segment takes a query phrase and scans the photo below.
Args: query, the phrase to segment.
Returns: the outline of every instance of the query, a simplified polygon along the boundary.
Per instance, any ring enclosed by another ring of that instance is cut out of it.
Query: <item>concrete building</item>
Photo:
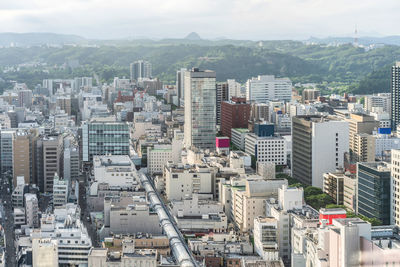
[[[80,210],[78,206],[69,202],[65,208],[58,208],[54,209],[54,214],[46,214],[41,218],[40,229],[34,229],[31,233],[32,240],[39,239],[39,240],[48,239],[56,242],[58,250],[58,264],[72,266],[84,265],[88,263],[88,258],[89,252],[92,247],[92,244],[86,228],[80,220]],[[36,252],[33,249],[33,254]]]
[[[220,82],[216,83],[216,123],[217,125],[221,125],[221,106],[224,101],[229,101],[229,87],[227,82]]]
[[[254,248],[255,252],[265,260],[274,261],[279,260],[279,256],[278,243],[277,239],[278,237],[278,226],[276,218],[264,217],[257,217],[254,221],[254,231],[253,229],[254,237]]]
[[[68,146],[64,145],[63,160],[63,177],[71,186],[71,182],[74,181],[78,180],[80,174],[79,170],[80,170],[79,146],[74,145]]]
[[[26,224],[25,209],[23,208],[15,208],[13,209],[13,213],[14,223],[15,227],[19,227]]]
[[[26,223],[28,227],[36,228],[39,227],[39,218],[38,213],[39,211],[37,195],[28,193],[24,195],[25,201],[25,207]]]
[[[185,166],[181,165],[177,165],[168,163],[168,164],[164,166],[165,192],[166,196],[169,201],[176,200],[181,200],[188,197],[192,197],[193,193],[205,194],[209,194],[211,196],[213,191],[212,176],[211,170],[207,167],[202,165]]]
[[[18,93],[18,106],[20,107],[24,107],[29,108],[32,106],[32,102],[33,96],[32,91],[27,89],[28,90],[19,90]]]
[[[290,102],[292,97],[292,84],[289,78],[276,78],[272,75],[260,75],[260,76],[249,79],[246,84],[246,97],[247,101],[251,102],[263,103],[267,103],[274,100],[279,100],[287,102]]]
[[[45,238],[47,239],[33,239],[32,242],[32,257],[33,261],[32,266],[39,267],[50,267],[59,266],[58,255],[58,245],[56,240],[53,240],[49,238]]]
[[[0,152],[1,172],[3,173],[7,171],[13,171],[13,139],[15,131],[13,130],[1,130],[0,139]]]
[[[63,173],[61,169],[62,165],[61,163],[62,145],[62,138],[57,135],[51,135],[47,136],[44,136],[37,141],[41,144],[37,146],[42,148],[42,159],[41,161],[42,165],[37,167],[42,168],[43,178],[39,181],[39,185],[42,192],[51,193],[53,189],[54,175],[57,173]],[[39,180],[42,177],[38,177]]]
[[[245,188],[237,188],[237,190],[232,190],[231,204],[232,216],[235,225],[243,232],[251,231],[253,228],[255,218],[259,216],[265,216],[265,201],[269,198],[278,196],[278,189],[283,185],[287,185],[287,179],[281,179],[265,180],[258,176],[255,177],[246,179]]]
[[[214,152],[215,148],[216,124],[216,73],[208,70],[204,71],[200,71],[198,68],[194,68],[190,71],[185,72],[184,86],[185,90],[185,113],[184,136],[184,142],[186,147],[195,147],[199,149],[208,149]]]
[[[241,150],[245,150],[245,137],[250,131],[246,128],[234,128],[232,129],[231,130],[231,141],[237,148]]]
[[[226,216],[224,212],[217,213],[213,213],[198,215],[186,215],[178,214],[175,218],[177,225],[181,231],[193,232],[202,231],[209,231],[218,233],[222,232],[226,232],[228,227],[228,221]]]
[[[172,145],[168,144],[164,145],[156,145],[153,147],[148,147],[147,152],[147,163],[148,171],[149,175],[152,175],[156,173],[158,174],[162,174],[164,167],[164,166],[168,161],[172,161],[172,156],[173,158],[172,152],[173,150]]]
[[[349,209],[355,212],[356,211],[357,199],[357,180],[356,176],[352,175],[353,176],[344,176],[343,187],[344,193],[343,191],[344,206]]]
[[[292,130],[292,176],[305,184],[323,188],[323,173],[330,172],[334,172],[336,169],[344,167],[344,155],[349,149],[349,123],[337,120],[329,117],[313,116],[297,116],[292,118],[293,125]]]
[[[109,266],[118,267],[126,267],[130,266],[145,267],[157,267],[157,254],[155,250],[135,250],[135,248],[127,248],[125,244],[122,251],[110,251],[106,248],[92,248],[89,254],[88,263],[88,267],[105,267]]]
[[[358,163],[357,166],[357,213],[364,216],[372,218],[376,218],[382,221],[383,225],[387,225],[390,224],[391,212],[391,176],[390,167],[387,163],[381,162],[374,162],[370,163]]]
[[[184,72],[188,70],[185,68],[181,68],[181,69],[177,71],[176,78],[176,87],[178,99],[178,103],[180,107],[184,106],[184,95],[185,91],[184,86],[184,79],[185,75]]]
[[[54,176],[53,189],[53,206],[56,207],[63,207],[67,204],[68,198],[68,187],[69,189],[68,181],[64,179],[60,179],[56,172]]]
[[[361,134],[355,134],[353,137],[353,142],[352,152],[353,160],[356,162],[370,162],[375,161],[375,156],[376,152],[375,147],[375,139],[373,135],[368,134],[364,133],[359,133]]]
[[[400,185],[400,150],[394,148],[391,152],[391,177],[392,181],[391,186],[392,187],[390,191],[392,195],[391,198],[392,203],[391,204],[391,224],[395,224],[400,227],[400,195],[399,191]]]
[[[314,89],[304,89],[302,93],[302,97],[303,103],[317,100],[317,99],[320,95],[320,90]]]
[[[35,162],[34,155],[34,145],[37,137],[33,131],[32,132],[25,130],[17,130],[13,138],[13,160],[13,183],[15,187],[16,181],[17,176],[24,176],[26,184],[34,183]]]
[[[131,81],[136,81],[141,78],[151,78],[152,76],[152,67],[150,62],[142,60],[138,60],[130,64],[130,77]]]
[[[286,147],[286,143],[284,138],[279,136],[270,136],[260,137],[252,133],[248,133],[245,138],[245,152],[255,157],[258,162],[272,162],[278,165],[286,165],[287,161],[286,153],[287,155]]]
[[[346,176],[347,175],[340,171],[336,172],[326,173],[323,174],[323,192],[331,196],[335,204],[340,205],[344,205],[344,180]]]
[[[233,128],[247,128],[248,124],[248,121],[250,117],[250,104],[246,103],[246,98],[239,98],[235,97],[221,103],[221,129],[222,135],[227,136],[231,138],[231,132]]]
[[[364,107],[368,112],[372,112],[374,108],[382,108],[382,111],[387,113],[391,112],[391,94],[389,93],[378,93],[380,94],[369,95],[365,96],[365,102]]]
[[[56,105],[61,109],[59,110],[64,110],[67,115],[68,113],[68,116],[71,116],[71,97],[69,96],[57,96],[56,103]]]
[[[193,194],[191,198],[187,198],[182,200],[177,200],[171,201],[170,206],[171,214],[178,217],[187,216],[201,216],[204,214],[217,214],[223,212],[223,205],[219,202],[207,199],[199,199],[199,194]]]
[[[394,66],[392,67],[391,84],[391,113],[392,129],[395,130],[400,121],[400,62],[396,62]]]
[[[93,119],[91,121],[83,124],[82,127],[82,135],[83,157],[83,162],[89,162],[93,160],[93,156],[98,155],[129,155],[130,147],[130,133],[129,124],[126,122],[117,122],[108,120],[104,121]]]
[[[131,159],[127,156],[119,155],[121,156],[94,156],[93,163],[93,170],[94,176],[91,181],[90,188],[90,195],[98,195],[99,185],[106,184],[110,190],[127,191],[133,191],[139,188],[139,179],[136,170],[136,168]]]
[[[100,231],[100,236],[105,237],[110,236],[111,233],[116,234],[131,234],[142,233],[161,234],[162,230],[159,224],[158,215],[149,205],[144,196],[133,196],[126,204],[116,198],[106,197],[104,200],[104,223],[103,227]]]
[[[352,113],[349,118],[345,119],[349,124],[349,147],[350,151],[355,157],[354,161],[357,161],[358,156],[357,154],[363,146],[363,142],[360,142],[358,134],[370,134],[379,127],[379,122],[374,120],[374,117],[368,115],[356,113],[358,114]]]

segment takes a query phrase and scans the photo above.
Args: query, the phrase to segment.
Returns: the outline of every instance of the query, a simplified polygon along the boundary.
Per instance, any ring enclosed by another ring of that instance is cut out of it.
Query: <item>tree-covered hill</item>
[[[308,45],[295,41],[271,41],[263,42],[261,46],[254,42],[227,44],[212,45],[212,42],[190,43],[169,42],[165,41],[146,43],[127,43],[123,45],[103,45],[96,47],[66,46],[58,48],[51,47],[5,48],[0,49],[0,68],[28,62],[38,62],[47,63],[47,70],[43,71],[43,67],[21,67],[18,72],[0,73],[0,77],[6,80],[12,79],[26,83],[31,86],[46,77],[73,77],[73,76],[98,74],[104,83],[112,80],[114,76],[129,76],[129,63],[139,59],[149,60],[153,66],[153,75],[168,83],[174,83],[176,70],[183,67],[190,68],[194,66],[202,68],[215,70],[217,74],[217,80],[221,81],[232,78],[244,83],[250,77],[262,74],[273,74],[279,76],[288,76],[295,82],[309,83],[313,82],[330,84],[339,83],[346,85],[347,89],[359,93],[369,93],[389,90],[390,72],[390,67],[396,60],[400,60],[400,46],[387,46],[367,51],[350,45],[333,46],[317,45]],[[80,67],[73,69],[58,69],[51,66],[60,66],[73,59],[79,60]]]

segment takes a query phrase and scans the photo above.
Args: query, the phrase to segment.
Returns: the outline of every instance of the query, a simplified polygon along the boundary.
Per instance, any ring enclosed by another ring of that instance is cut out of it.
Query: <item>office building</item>
[[[217,83],[216,84],[216,122],[219,126],[221,123],[221,108],[222,102],[231,100],[229,98],[229,87],[227,82],[219,82]]]
[[[33,239],[32,242],[32,254],[33,266],[38,267],[50,267],[59,266],[58,255],[58,245],[56,240],[52,240],[51,238],[43,238],[41,239]]]
[[[391,196],[392,201],[391,206],[392,204],[391,220],[391,224],[395,224],[400,227],[400,171],[400,149],[394,149],[392,150],[391,151],[391,168],[392,186],[391,190],[392,198]]]
[[[373,112],[374,109],[378,108],[382,108],[382,111],[387,113],[391,112],[391,94],[389,93],[378,93],[380,94],[369,95],[365,96],[365,101],[364,108],[369,112]]]
[[[37,148],[40,149],[38,157],[42,157],[37,161],[40,161],[37,168],[41,168],[41,175],[43,176],[38,176],[38,181],[41,192],[50,193],[53,191],[54,174],[59,173],[63,173],[62,170],[61,158],[62,150],[62,138],[57,135],[50,135],[46,136],[43,136],[37,140]]]
[[[13,183],[16,187],[16,181],[18,176],[24,176],[26,184],[33,183],[33,175],[35,167],[33,148],[34,144],[34,138],[33,133],[24,130],[16,131],[13,137],[13,159],[12,157],[13,163]]]
[[[302,97],[303,103],[317,100],[317,99],[320,95],[320,91],[316,89],[304,89],[302,93]]]
[[[82,135],[83,157],[83,162],[90,162],[93,160],[93,156],[98,155],[129,155],[130,143],[130,133],[129,124],[126,122],[120,122],[93,119],[89,122],[85,122],[82,126]]]
[[[391,84],[391,113],[392,129],[395,130],[400,121],[400,62],[396,62],[394,66],[392,67]]]
[[[185,113],[184,138],[186,147],[194,147],[198,149],[208,149],[214,152],[215,148],[216,124],[216,73],[213,71],[201,71],[197,68],[194,68],[190,71],[185,72],[184,89],[185,87]]]
[[[245,94],[242,92],[241,88],[242,88],[240,83],[237,82],[233,79],[228,79],[227,81],[228,87],[229,97],[228,95],[228,99],[229,101],[232,97],[245,98]]]
[[[53,206],[56,207],[63,207],[67,204],[68,198],[68,181],[65,180],[60,178],[57,174],[57,172],[54,176],[53,189]]]
[[[245,149],[245,136],[251,132],[246,128],[232,128],[231,131],[231,141],[238,149],[243,150]]]
[[[84,266],[88,264],[88,258],[89,252],[92,247],[92,243],[87,230],[80,219],[80,209],[76,204],[68,203],[65,208],[58,208],[54,209],[54,214],[43,214],[39,229],[34,229],[31,233],[32,240],[38,239],[40,240],[49,239],[57,244],[57,250],[58,264],[61,266]],[[34,254],[37,252],[33,246],[32,253]],[[50,265],[54,267],[59,265]]]
[[[1,172],[3,173],[7,171],[13,172],[13,140],[15,132],[14,130],[1,130],[0,143],[0,152]]]
[[[276,218],[266,217],[257,217],[254,221],[254,248],[255,252],[265,260],[274,261],[279,259],[278,240],[277,242],[278,234],[278,224]]]
[[[344,167],[344,155],[349,149],[349,123],[337,120],[333,117],[309,116],[296,116],[292,118],[292,176],[303,183],[321,188],[323,188],[323,173],[330,172],[334,172],[336,169]]]
[[[188,70],[185,68],[181,68],[181,69],[177,71],[176,78],[176,87],[178,98],[178,102],[180,107],[185,106],[183,105],[184,101],[184,92],[185,94],[184,86],[184,82],[185,72]]]
[[[199,165],[188,166],[178,165],[168,163],[164,166],[164,170],[165,190],[166,197],[169,201],[174,200],[181,200],[188,197],[191,197],[193,193],[206,194],[212,195],[213,190],[212,179],[212,175],[211,171],[208,167]]]
[[[245,138],[245,152],[255,157],[258,162],[272,162],[278,165],[286,165],[287,161],[286,154],[287,152],[286,147],[286,143],[284,138],[280,136],[258,136],[253,133],[248,133]]]
[[[368,115],[357,113],[352,113],[349,118],[344,120],[349,123],[349,146],[352,158],[351,160],[355,162],[364,158],[366,159],[372,156],[370,151],[373,150],[371,140],[368,141],[367,137],[362,135],[363,134],[370,134],[379,127],[379,122],[375,121],[374,117]],[[370,148],[367,152],[363,152],[366,148]],[[366,156],[367,153],[370,156]],[[371,153],[374,154],[374,152]]]
[[[36,228],[39,227],[39,218],[38,211],[39,213],[38,201],[37,196],[34,194],[26,193],[24,196],[25,199],[26,223],[28,227]]]
[[[292,97],[292,84],[289,78],[277,78],[272,75],[260,75],[260,76],[249,79],[246,84],[246,100],[253,104],[253,102],[260,103],[267,103],[270,101],[278,100],[288,102],[290,102]]]
[[[231,138],[231,130],[234,128],[248,128],[248,121],[250,117],[250,104],[246,103],[246,98],[241,98],[234,97],[228,101],[223,101],[221,104],[221,131],[223,136],[227,136]]]
[[[148,147],[147,154],[147,162],[148,172],[151,176],[152,175],[156,173],[158,174],[162,174],[164,167],[164,166],[167,162],[172,160],[172,147],[169,143],[165,145],[154,145],[154,147]]]
[[[344,180],[346,175],[342,172],[337,172],[323,173],[323,192],[327,194],[332,197],[334,203],[338,205],[344,205]]]
[[[33,95],[31,90],[26,89],[24,90],[19,90],[18,93],[18,105],[19,107],[23,107],[30,108],[32,105]]]
[[[381,162],[374,162],[370,163],[358,163],[357,166],[357,213],[364,216],[372,218],[376,218],[382,221],[383,225],[387,225],[390,224],[391,212],[391,176],[390,167],[387,163]]]
[[[372,135],[364,133],[361,133],[353,135],[353,142],[352,151],[353,161],[356,162],[371,162],[375,161],[375,153],[376,155],[375,146],[375,137]]]
[[[150,62],[142,60],[138,60],[130,64],[130,75],[131,81],[137,81],[142,78],[151,78],[152,76],[152,67]]]

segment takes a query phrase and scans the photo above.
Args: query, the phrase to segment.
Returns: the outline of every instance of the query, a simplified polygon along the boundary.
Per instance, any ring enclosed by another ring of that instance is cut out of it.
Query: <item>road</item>
[[[16,266],[16,254],[15,241],[14,243],[15,237],[15,232],[13,214],[11,198],[11,194],[12,190],[11,185],[12,179],[11,175],[3,174],[0,180],[0,187],[1,203],[4,208],[4,212],[2,215],[3,220],[2,223],[5,232],[6,246],[6,262],[5,266]],[[11,191],[6,191],[8,187]]]

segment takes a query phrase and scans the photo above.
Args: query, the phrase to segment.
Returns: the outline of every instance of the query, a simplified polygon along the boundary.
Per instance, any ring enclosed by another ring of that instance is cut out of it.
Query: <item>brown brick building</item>
[[[221,131],[224,136],[231,137],[231,128],[248,128],[248,122],[250,115],[250,104],[246,103],[246,99],[242,98],[232,97],[231,101],[226,101],[222,102],[221,107]]]

